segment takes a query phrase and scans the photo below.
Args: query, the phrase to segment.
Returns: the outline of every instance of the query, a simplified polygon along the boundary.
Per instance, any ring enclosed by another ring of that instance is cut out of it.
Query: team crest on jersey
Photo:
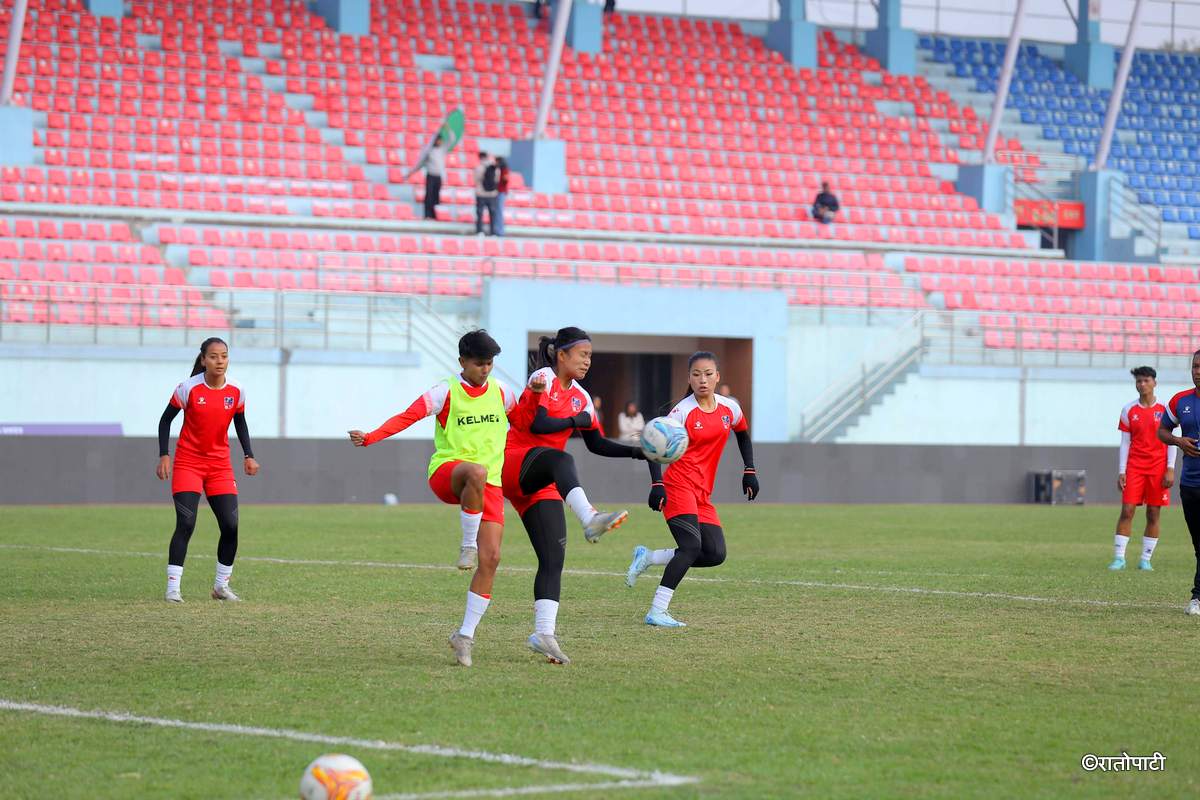
[[[1155,411],[1153,415],[1154,419],[1156,422],[1160,422],[1162,417],[1162,412]]]
[[[574,412],[579,413],[582,409],[582,400],[577,397],[571,397],[571,407]]]
[[[224,402],[224,409],[228,410],[232,409],[234,405],[234,398],[227,396],[223,398]]]
[[[722,415],[721,420],[725,428],[728,429],[731,425],[731,419],[730,415]]]

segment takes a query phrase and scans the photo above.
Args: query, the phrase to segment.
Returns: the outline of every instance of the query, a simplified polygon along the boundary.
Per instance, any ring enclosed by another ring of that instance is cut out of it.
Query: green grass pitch
[[[1140,537],[1130,542],[1130,570],[1108,573],[1115,508],[729,505],[722,509],[730,551],[725,566],[693,572],[677,592],[671,611],[690,624],[686,630],[650,629],[641,622],[660,573],[655,567],[630,591],[621,580],[633,544],[669,545],[661,517],[633,507],[630,523],[597,545],[588,545],[572,522],[558,632],[572,666],[546,665],[524,646],[532,625],[532,550],[512,510],[493,604],[478,632],[473,669],[456,667],[444,640],[460,621],[467,579],[450,567],[457,553],[457,510],[446,506],[366,507],[245,506],[234,586],[245,602],[225,605],[207,599],[215,552],[216,526],[204,505],[185,573],[183,607],[162,601],[171,507],[6,507],[0,514],[0,701],[453,748],[693,777],[691,785],[576,789],[571,798],[738,798],[1193,797],[1200,793],[1200,748],[1195,710],[1200,691],[1200,620],[1183,615],[1195,562],[1179,510],[1168,509],[1153,573],[1134,570]],[[508,796],[538,787],[621,780],[601,774],[396,749],[367,749],[237,733],[48,715],[0,709],[0,763],[8,797],[294,798],[302,768],[321,751],[349,751],[368,765],[379,796]],[[1163,772],[1085,772],[1081,756],[1121,754],[1167,756]]]

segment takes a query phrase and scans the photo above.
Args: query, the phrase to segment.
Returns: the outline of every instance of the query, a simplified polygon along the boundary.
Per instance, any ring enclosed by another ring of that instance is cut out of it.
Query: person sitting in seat
[[[840,206],[837,198],[830,190],[828,182],[821,182],[821,192],[817,194],[812,207],[812,218],[816,221],[823,224],[829,224],[835,221]]]

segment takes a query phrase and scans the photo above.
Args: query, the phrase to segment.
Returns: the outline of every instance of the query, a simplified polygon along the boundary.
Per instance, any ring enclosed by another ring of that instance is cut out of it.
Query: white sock
[[[232,564],[227,566],[222,564],[218,560],[216,568],[214,587],[219,588],[227,586],[233,570]]]
[[[1157,545],[1158,541],[1158,537],[1150,538],[1143,535],[1142,544],[1143,548],[1141,558],[1146,561],[1150,560]]]
[[[650,557],[650,564],[662,566],[668,564],[673,558],[675,553],[675,549],[658,549],[652,551]]]
[[[460,515],[462,534],[462,547],[468,547],[477,548],[477,543],[478,533],[482,517],[482,512],[470,513],[464,511],[460,511]]]
[[[659,585],[654,596],[651,607],[651,611],[666,612],[673,596],[675,590]]]
[[[583,525],[587,525],[595,515],[596,511],[589,502],[585,493],[582,487],[575,487],[565,496],[564,500]]]
[[[1119,534],[1115,534],[1114,545],[1114,557],[1120,559],[1125,559],[1126,547],[1130,537],[1122,535],[1118,533]]]
[[[472,638],[478,625],[490,604],[490,596],[483,596],[468,590],[464,618],[459,630],[460,635]]]
[[[183,572],[183,566],[167,565],[167,592],[180,592],[181,580]]]
[[[534,601],[535,621],[535,633],[554,635],[556,628],[556,619],[560,602],[547,599],[539,599]]]

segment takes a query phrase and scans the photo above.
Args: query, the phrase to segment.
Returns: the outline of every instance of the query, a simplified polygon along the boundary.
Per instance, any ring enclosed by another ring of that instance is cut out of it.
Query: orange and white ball
[[[313,761],[306,769],[300,783],[300,800],[371,800],[373,793],[372,779],[364,766],[356,759],[348,755],[340,754],[325,754]]]

